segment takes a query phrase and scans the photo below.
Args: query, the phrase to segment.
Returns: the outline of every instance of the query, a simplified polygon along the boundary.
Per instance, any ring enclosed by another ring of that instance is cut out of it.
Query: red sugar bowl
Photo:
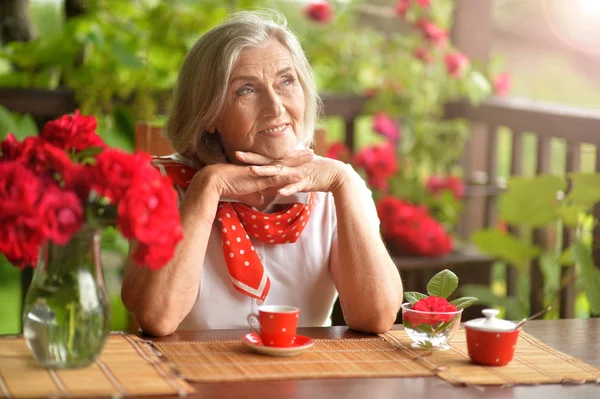
[[[486,317],[468,321],[464,325],[466,332],[468,354],[471,360],[475,363],[490,366],[503,366],[509,363],[513,358],[519,334],[520,328],[516,330],[516,324],[509,321],[496,318],[500,310],[492,309],[484,309],[482,312]]]

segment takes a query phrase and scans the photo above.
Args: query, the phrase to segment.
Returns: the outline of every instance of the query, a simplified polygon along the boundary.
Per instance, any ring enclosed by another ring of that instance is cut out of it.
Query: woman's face
[[[305,104],[303,88],[300,84],[292,57],[288,49],[276,40],[270,39],[262,47],[246,49],[242,51],[231,73],[224,112],[214,125],[222,140],[226,156],[232,162],[237,162],[234,152],[239,150],[257,153],[273,159],[282,158],[292,153],[302,137]]]

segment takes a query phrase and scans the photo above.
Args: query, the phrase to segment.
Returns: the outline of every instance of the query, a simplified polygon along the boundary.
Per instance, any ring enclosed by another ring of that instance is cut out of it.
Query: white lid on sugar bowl
[[[495,332],[506,332],[515,330],[516,324],[510,321],[495,318],[499,314],[499,310],[495,309],[485,309],[481,311],[485,316],[485,318],[480,318],[468,321],[464,324],[465,328],[470,328],[475,330]]]

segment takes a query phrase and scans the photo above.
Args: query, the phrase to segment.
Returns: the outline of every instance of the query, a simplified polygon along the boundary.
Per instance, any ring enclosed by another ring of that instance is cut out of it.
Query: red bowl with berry
[[[401,305],[402,311],[404,329],[409,337],[413,341],[411,347],[417,349],[444,350],[449,349],[448,343],[459,329],[463,309],[459,309],[455,306],[450,304],[445,298],[441,297],[430,296],[421,300],[412,305],[408,302]]]

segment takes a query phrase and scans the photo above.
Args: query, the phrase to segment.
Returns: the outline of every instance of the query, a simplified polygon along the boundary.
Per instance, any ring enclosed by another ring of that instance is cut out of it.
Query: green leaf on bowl
[[[463,297],[454,300],[449,303],[453,305],[454,305],[459,309],[464,309],[478,302],[478,298],[474,297]]]
[[[427,285],[427,290],[428,294],[434,296],[447,298],[458,286],[458,278],[451,270],[445,269],[436,274],[429,282]]]
[[[426,298],[427,298],[427,295],[418,292],[410,291],[409,292],[405,292],[404,295],[407,301],[412,305],[413,305],[421,299]]]

